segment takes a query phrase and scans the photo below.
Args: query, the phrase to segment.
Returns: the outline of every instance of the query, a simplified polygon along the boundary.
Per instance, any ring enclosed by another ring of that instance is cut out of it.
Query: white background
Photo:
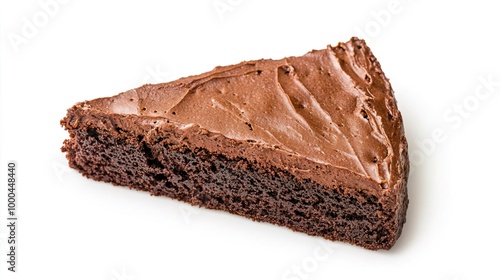
[[[237,0],[163,1],[128,1],[27,0],[0,2],[0,137],[0,279],[104,279],[108,280],[177,279],[436,279],[444,280],[499,279],[500,239],[499,127],[500,85],[500,10],[494,1],[389,1],[255,1]],[[76,102],[115,94],[148,83],[162,82],[210,70],[217,65],[233,64],[245,60],[299,55],[347,40],[354,35],[365,38],[392,83],[405,124],[412,162],[412,172],[409,184],[410,207],[402,236],[392,250],[375,252],[345,244],[328,242],[283,228],[249,220],[221,212],[196,208],[173,200],[92,181],[69,169],[60,148],[67,134],[58,124],[67,109]],[[17,161],[18,229],[17,273],[7,272],[6,229],[7,161]]]

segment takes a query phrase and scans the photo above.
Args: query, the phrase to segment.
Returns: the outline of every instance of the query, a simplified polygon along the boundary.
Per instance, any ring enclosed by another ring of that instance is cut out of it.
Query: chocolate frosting
[[[377,183],[383,188],[401,178],[403,164],[399,160],[405,144],[402,122],[391,88],[378,63],[362,39],[353,38],[348,43],[340,43],[335,47],[329,46],[322,50],[314,50],[300,57],[290,57],[278,60],[267,59],[244,62],[234,65],[216,68],[209,72],[162,84],[146,85],[110,98],[99,99],[81,104],[83,109],[93,109],[113,114],[135,115],[152,119],[157,127],[165,123],[173,123],[182,128],[196,125],[208,131],[219,133],[228,138],[253,142],[257,144],[275,148],[322,165],[329,165],[354,172]]]

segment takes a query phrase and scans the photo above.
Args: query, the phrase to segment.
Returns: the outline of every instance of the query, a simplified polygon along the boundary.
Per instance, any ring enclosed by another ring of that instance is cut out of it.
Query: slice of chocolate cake
[[[278,60],[257,60],[224,67],[217,67],[212,71],[163,84],[147,85],[111,97],[82,102],[70,108],[61,123],[71,136],[62,147],[70,166],[90,178],[173,198],[207,208],[223,210],[259,221],[285,226],[297,231],[354,244],[370,249],[390,249],[401,233],[408,203],[406,187],[409,167],[406,142],[401,115],[397,108],[391,85],[364,41],[354,38],[348,42],[312,51],[301,57],[290,57]]]

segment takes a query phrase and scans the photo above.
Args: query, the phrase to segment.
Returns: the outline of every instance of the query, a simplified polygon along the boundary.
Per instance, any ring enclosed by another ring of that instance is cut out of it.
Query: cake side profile
[[[336,241],[343,241],[370,249],[390,249],[401,234],[408,204],[407,187],[409,168],[407,145],[401,115],[397,107],[392,88],[380,65],[363,40],[353,38],[348,42],[309,52],[303,56],[251,61],[229,66],[217,67],[212,71],[166,83],[143,86],[114,96],[78,103],[69,109],[61,124],[71,135],[62,146],[70,166],[89,178],[149,192],[153,195],[165,196],[207,208],[221,210],[247,217],[257,221],[273,223],[297,231]]]

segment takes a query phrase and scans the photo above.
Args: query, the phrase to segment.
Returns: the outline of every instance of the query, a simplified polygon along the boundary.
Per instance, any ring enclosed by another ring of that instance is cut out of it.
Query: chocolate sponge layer
[[[245,158],[229,159],[224,155],[211,153],[206,149],[170,144],[166,141],[151,143],[139,135],[133,138],[122,138],[89,126],[86,130],[76,130],[72,139],[66,141],[63,148],[67,155],[71,167],[76,169],[89,178],[149,192],[157,196],[165,196],[211,209],[223,210],[259,221],[268,222],[312,235],[319,235],[331,240],[338,240],[358,245],[370,249],[389,249],[395,241],[399,232],[394,231],[394,218],[396,213],[386,213],[379,198],[373,195],[360,190],[352,194],[346,190],[355,187],[338,183],[337,188],[326,188],[308,179],[299,179],[287,171],[249,161]]]

